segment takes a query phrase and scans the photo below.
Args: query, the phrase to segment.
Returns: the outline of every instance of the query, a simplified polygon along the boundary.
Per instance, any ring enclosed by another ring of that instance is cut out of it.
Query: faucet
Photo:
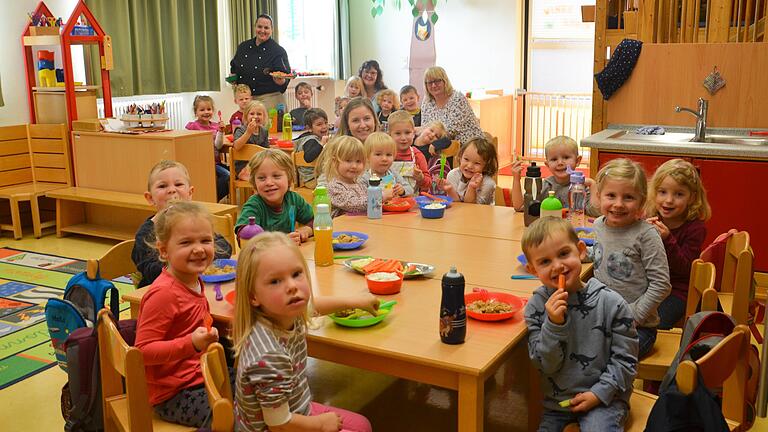
[[[674,107],[675,112],[685,111],[694,115],[697,119],[694,138],[690,141],[695,142],[704,142],[706,134],[706,126],[708,106],[708,101],[702,98],[698,98],[698,112],[688,108],[682,108],[679,106]]]

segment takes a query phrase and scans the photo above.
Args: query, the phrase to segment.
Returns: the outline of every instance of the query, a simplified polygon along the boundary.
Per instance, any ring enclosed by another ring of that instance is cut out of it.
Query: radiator
[[[127,107],[133,104],[144,106],[154,103],[160,103],[165,100],[165,112],[169,115],[169,120],[166,127],[170,129],[180,130],[184,128],[184,117],[182,113],[182,106],[183,98],[179,96],[163,97],[135,97],[113,98],[112,105],[113,117],[118,118],[125,113]],[[100,118],[104,118],[104,112],[103,99],[98,99],[97,105],[98,114]]]
[[[526,92],[525,99],[524,157],[538,159],[544,159],[544,147],[547,141],[556,136],[565,135],[575,139],[579,144],[583,138],[591,135],[591,94],[559,94]],[[589,148],[580,146],[580,153],[585,161],[589,161]]]

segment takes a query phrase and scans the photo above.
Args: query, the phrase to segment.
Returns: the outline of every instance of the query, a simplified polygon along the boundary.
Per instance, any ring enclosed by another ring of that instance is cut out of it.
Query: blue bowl
[[[440,208],[432,209],[426,207],[429,203],[419,206],[423,218],[434,219],[442,218],[447,207],[445,205]]]
[[[594,238],[587,238],[583,236],[590,234],[595,230],[593,228],[587,227],[575,227],[574,230],[581,241],[582,240],[588,246],[593,246],[595,241]]]
[[[214,283],[223,282],[235,279],[236,275],[235,271],[230,273],[210,275],[202,274],[201,277],[202,280],[207,283]],[[237,264],[237,260],[233,259],[217,259],[213,261],[212,266],[220,268],[227,266],[231,266],[236,268]]]
[[[434,201],[430,198],[425,196],[415,196],[414,199],[420,207],[430,203]],[[436,197],[445,200],[448,208],[450,207],[453,201],[454,200],[449,197],[444,195],[433,195]]]
[[[344,234],[362,239],[358,242],[346,243],[333,243],[333,250],[351,250],[356,249],[362,246],[367,240],[369,238],[367,234],[359,232],[345,231],[333,232],[333,237],[334,239],[340,235]]]

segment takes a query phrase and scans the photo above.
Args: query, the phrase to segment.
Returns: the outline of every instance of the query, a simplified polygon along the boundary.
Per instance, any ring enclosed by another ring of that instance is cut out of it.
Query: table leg
[[[484,408],[484,380],[479,376],[473,376],[463,374],[459,376],[458,403],[458,432],[483,432]]]

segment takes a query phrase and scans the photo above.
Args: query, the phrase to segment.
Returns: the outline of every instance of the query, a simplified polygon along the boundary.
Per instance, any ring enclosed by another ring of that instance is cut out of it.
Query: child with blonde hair
[[[414,140],[415,128],[412,116],[406,110],[398,110],[389,116],[389,127],[388,132],[396,144],[396,152],[391,170],[401,176],[411,187],[415,191],[429,191],[432,184],[432,180],[426,160],[423,154],[414,147]]]
[[[341,120],[342,113],[349,102],[351,98],[344,96],[340,97],[335,97],[335,104],[334,113],[336,117],[334,121],[333,129],[337,130],[339,129]]]
[[[233,146],[235,150],[240,150],[247,144],[257,145],[265,148],[269,148],[269,138],[267,125],[268,119],[268,114],[265,105],[258,101],[250,101],[245,108],[245,121],[240,127],[236,128],[233,134],[234,138]],[[244,161],[236,160],[235,165],[236,175],[239,180],[248,180],[250,173],[243,170],[248,163]]]
[[[379,305],[378,299],[368,293],[343,297],[313,297],[310,275],[307,264],[297,246],[282,233],[264,233],[251,240],[239,254],[236,282],[235,315],[233,330],[237,367],[237,371],[234,389],[236,429],[243,431],[292,430],[370,432],[372,427],[365,417],[349,411],[313,402],[307,375],[307,344],[306,340],[309,317],[333,313],[347,308],[361,308],[375,315]]]
[[[139,228],[135,235],[135,240],[131,257],[140,275],[140,281],[136,284],[139,288],[149,285],[160,275],[166,263],[161,260],[155,247],[156,241],[155,233],[156,223],[159,217],[169,206],[178,201],[190,201],[194,191],[187,168],[182,164],[176,161],[162,160],[152,167],[148,176],[147,191],[143,194],[147,202],[155,207],[157,213],[146,220]],[[232,251],[232,247],[223,236],[215,233],[215,259],[230,258]]]
[[[210,96],[204,95],[199,95],[194,98],[193,105],[193,110],[197,120],[188,123],[184,128],[188,130],[205,131],[209,131],[213,134],[214,153],[213,151],[216,180],[217,202],[226,197],[229,191],[229,178],[230,174],[227,168],[221,164],[220,151],[223,145],[223,140],[224,124],[219,122],[213,121],[214,105],[214,101]]]
[[[400,104],[396,93],[390,89],[382,89],[376,95],[376,102],[379,108],[378,119],[380,124],[386,124],[388,120],[389,115],[393,112],[400,109]],[[386,131],[386,126],[383,127]]]
[[[475,138],[461,146],[458,154],[459,166],[453,169],[447,174],[446,179],[440,179],[438,185],[454,200],[470,203],[494,205],[495,189],[496,185],[493,178],[498,169],[498,162],[496,150],[492,143],[483,138]]]
[[[366,212],[367,206],[367,185],[361,179],[365,166],[365,151],[362,142],[356,138],[349,136],[338,136],[331,139],[318,160],[318,168],[322,167],[327,184],[328,193],[331,199],[333,217],[348,213],[356,213],[360,214]]]
[[[691,265],[693,260],[699,257],[707,233],[705,222],[711,215],[711,210],[707,200],[707,194],[697,170],[691,163],[681,159],[672,159],[659,166],[651,180],[648,202],[646,208],[647,221],[653,225],[660,235],[666,251],[672,288],[671,293],[658,307],[660,321],[658,329],[671,329],[685,314]]]
[[[352,99],[356,97],[361,97],[363,94],[363,84],[362,79],[358,76],[351,76],[347,81],[345,88],[344,94],[347,98]]]
[[[205,208],[197,203],[182,201],[175,203],[159,214],[155,226],[156,246],[161,260],[167,263],[167,267],[153,283],[141,300],[136,330],[135,346],[141,351],[145,367],[148,398],[156,413],[164,420],[194,427],[203,427],[210,418],[210,409],[199,358],[209,345],[219,339],[217,328],[211,326],[213,321],[200,276],[211,263],[214,257],[214,234],[211,216]]]
[[[383,199],[385,203],[395,197],[400,197],[409,195],[413,195],[414,188],[396,172],[391,169],[393,164],[394,158],[397,148],[395,141],[390,136],[383,132],[374,132],[368,136],[364,144],[369,169],[365,171],[362,177],[363,183],[367,185],[370,179],[374,174],[381,180],[380,185],[383,190]]]
[[[440,153],[451,145],[451,139],[443,123],[439,120],[433,120],[421,128],[421,131],[417,137],[414,145],[420,150],[427,160],[430,167],[433,161]]]
[[[254,216],[256,224],[260,225],[265,231],[279,231],[287,234],[296,244],[300,244],[313,235],[312,223],[314,218],[312,208],[299,194],[289,189],[295,180],[296,171],[292,159],[282,151],[277,149],[267,149],[254,155],[248,163],[248,167],[250,174],[249,180],[255,192],[246,202],[241,209],[235,228],[236,232],[249,223],[249,218]],[[304,226],[296,228],[296,221]]]
[[[238,84],[233,88],[234,96],[234,102],[238,105],[239,109],[232,114],[228,124],[233,125],[236,121],[243,125],[243,118],[247,104],[252,101],[252,96],[251,89],[248,85],[242,84]]]
[[[596,179],[601,215],[593,224],[596,239],[591,253],[595,277],[621,295],[630,305],[639,336],[639,359],[650,351],[655,341],[659,322],[658,307],[669,294],[671,289],[667,256],[659,233],[651,224],[641,219],[647,195],[647,183],[645,173],[638,163],[625,159],[613,159],[601,168]]]

